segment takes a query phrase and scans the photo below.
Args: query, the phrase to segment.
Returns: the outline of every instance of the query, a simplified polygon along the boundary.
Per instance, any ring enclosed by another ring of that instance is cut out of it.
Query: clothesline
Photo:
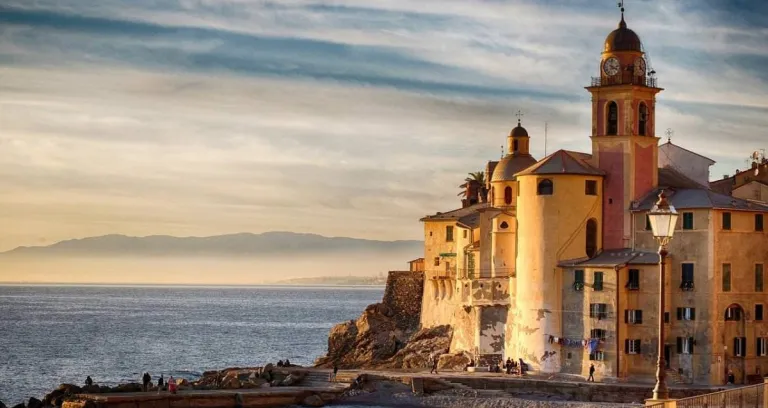
[[[545,338],[548,338],[548,342],[551,344],[557,344],[568,347],[579,347],[584,348],[588,350],[590,354],[594,353],[601,341],[599,338],[572,339],[546,334],[544,334]]]

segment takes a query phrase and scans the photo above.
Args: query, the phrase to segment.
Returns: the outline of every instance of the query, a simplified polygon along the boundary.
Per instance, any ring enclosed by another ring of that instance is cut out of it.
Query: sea
[[[233,287],[135,286],[42,286],[0,285],[0,400],[10,407],[31,397],[41,398],[62,383],[83,384],[86,376],[91,376],[96,383],[110,385],[140,380],[142,373],[149,372],[155,380],[158,376],[197,379],[204,371],[232,367],[253,367],[288,359],[294,364],[309,365],[326,351],[329,330],[337,323],[357,318],[367,305],[381,301],[384,287],[341,287],[337,286],[287,287],[265,286]]]

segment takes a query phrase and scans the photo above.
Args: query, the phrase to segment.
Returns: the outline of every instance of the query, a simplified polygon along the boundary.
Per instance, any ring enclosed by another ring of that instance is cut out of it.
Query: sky
[[[548,148],[590,151],[590,99],[584,88],[597,74],[603,39],[618,23],[619,11],[614,0],[335,0],[0,0],[0,251],[23,245],[45,245],[64,239],[115,233],[134,235],[168,234],[181,236],[281,230],[378,239],[421,239],[420,216],[458,207],[458,187],[468,172],[482,170],[487,161],[497,159],[508,132],[516,123],[515,111],[522,110],[534,157],[544,157],[544,122],[548,123]],[[740,0],[627,0],[626,23],[639,34],[663,88],[657,106],[657,135],[673,128],[673,142],[714,159],[712,178],[746,168],[749,154],[768,145],[768,2]]]

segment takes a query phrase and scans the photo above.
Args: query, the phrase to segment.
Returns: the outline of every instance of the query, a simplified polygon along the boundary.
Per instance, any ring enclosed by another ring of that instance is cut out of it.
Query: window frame
[[[746,341],[746,337],[734,337],[734,344],[733,357],[746,357],[747,352]]]
[[[692,230],[695,228],[694,225],[694,213],[692,212],[683,212],[682,223],[682,230]]]
[[[511,185],[504,188],[504,203],[507,205],[511,205],[512,201],[512,195],[513,197]]]
[[[756,347],[756,354],[759,358],[760,357],[768,356],[768,337],[759,337],[757,338]]]
[[[590,338],[596,338],[602,341],[606,341],[607,337],[607,331],[606,329],[594,328],[596,329],[591,329],[590,334]]]
[[[695,308],[693,307],[678,307],[677,310],[677,320],[680,321],[695,321]]]
[[[585,180],[585,195],[592,196],[597,196],[598,194],[597,180]]]
[[[723,212],[721,218],[722,226],[722,230],[729,231],[732,229],[732,216],[731,212]]]
[[[724,317],[724,321],[741,321],[742,315],[742,310],[740,307],[730,306],[726,308],[726,312]]]
[[[593,290],[596,291],[603,291],[604,289],[604,273],[601,271],[594,271],[593,274]],[[598,279],[598,275],[599,277],[601,279]]]
[[[761,303],[756,303],[754,306],[754,313],[753,320],[756,321],[763,321],[764,317],[764,305]]]
[[[445,230],[446,234],[446,242],[454,242],[454,226],[450,225],[448,225]]]
[[[625,309],[625,323],[632,325],[639,325],[643,324],[643,315],[641,309]]]
[[[763,232],[764,230],[764,215],[761,213],[757,214],[755,214],[755,223],[754,227],[756,232]]]
[[[600,350],[596,350],[589,354],[589,360],[592,361],[604,361],[605,359],[605,355],[604,351]]]
[[[642,353],[641,347],[641,343],[640,339],[625,339],[625,353],[628,354],[637,355]]]
[[[680,288],[685,291],[691,291],[694,289],[695,271],[695,264],[691,262],[682,262],[681,265],[681,283]],[[686,276],[690,274],[690,277]]]
[[[619,121],[620,114],[619,111],[619,104],[615,101],[609,101],[606,105],[606,136],[614,136],[618,135]],[[615,112],[610,111],[615,106]],[[611,114],[614,113],[615,117]]]
[[[546,178],[542,178],[537,181],[537,196],[554,196],[554,184],[552,179]]]
[[[628,278],[625,287],[628,290],[639,290],[640,286],[640,269],[628,269]],[[632,279],[634,274],[636,279]]]
[[[590,303],[590,318],[597,318],[598,320],[602,320],[607,318],[607,304],[603,303]]]
[[[646,104],[641,101],[638,106],[638,134],[641,136],[646,136],[647,132],[648,114],[648,109]]]
[[[434,257],[434,266],[440,266],[440,257],[438,256],[439,257]]]
[[[761,263],[756,263],[754,268],[755,280],[755,292],[764,292],[764,265]]]
[[[684,355],[690,355],[694,354],[695,339],[692,337],[678,337],[676,338],[677,342],[677,353]]]
[[[579,291],[583,291],[584,286],[585,282],[585,271],[582,269],[575,269],[574,272],[574,279],[573,286],[574,290]]]

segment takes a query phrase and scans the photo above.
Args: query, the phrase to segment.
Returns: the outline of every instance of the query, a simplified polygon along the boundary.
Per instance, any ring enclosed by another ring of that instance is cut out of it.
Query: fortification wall
[[[421,316],[422,300],[424,289],[424,273],[417,271],[390,271],[388,275],[387,281],[382,303],[392,310],[394,319],[398,328],[407,331],[414,331],[419,329]]]

